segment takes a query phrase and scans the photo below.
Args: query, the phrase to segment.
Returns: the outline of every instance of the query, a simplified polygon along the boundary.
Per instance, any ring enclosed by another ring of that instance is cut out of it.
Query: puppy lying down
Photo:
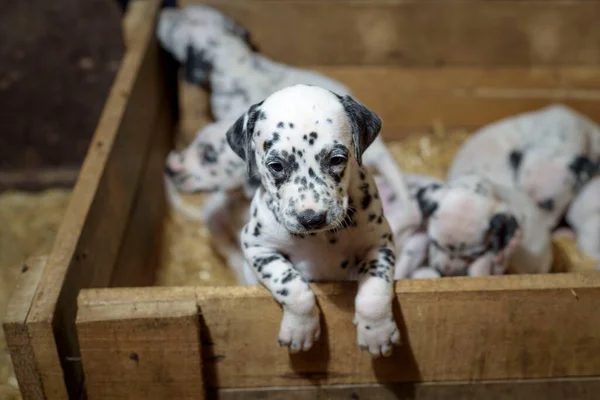
[[[407,180],[412,198],[421,211],[422,225],[416,229],[395,225],[397,212],[384,182],[378,182],[384,201],[384,210],[395,235],[396,245],[401,251],[395,270],[395,278],[449,276],[463,275],[476,276],[510,273],[546,273],[550,271],[552,260],[551,236],[545,227],[543,215],[527,196],[516,190],[493,183],[477,175],[464,175],[445,184],[428,177],[408,175]]]
[[[600,159],[600,128],[592,121],[575,111],[563,105],[552,105],[541,109],[501,120],[485,126],[473,134],[464,144],[458,152],[449,170],[448,179],[452,180],[462,175],[476,173],[509,188],[519,189],[531,198],[544,215],[548,229],[554,228],[563,216],[569,204],[573,199],[582,185],[590,179]]]

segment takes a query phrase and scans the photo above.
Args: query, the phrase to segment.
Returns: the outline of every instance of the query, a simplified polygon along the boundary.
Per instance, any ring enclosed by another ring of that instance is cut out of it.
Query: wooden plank
[[[111,280],[110,287],[147,286],[152,286],[155,280],[155,273],[159,263],[163,230],[162,228],[166,210],[166,201],[164,183],[164,163],[171,146],[170,135],[164,134],[173,128],[173,120],[167,105],[163,103],[152,140],[152,144],[143,169],[143,174],[137,192],[126,232],[124,236]]]
[[[266,55],[282,62],[297,65],[397,65],[413,67],[432,66],[513,66],[536,65],[596,65],[600,60],[600,31],[596,20],[600,12],[600,3],[596,1],[523,1],[515,0],[483,1],[355,0],[349,1],[295,0],[276,1],[264,0],[181,0],[181,6],[192,3],[207,3],[237,20],[250,31],[254,41]]]
[[[39,283],[47,260],[46,256],[28,258],[21,268],[21,274],[18,276],[14,290],[3,319],[3,327],[8,348],[10,352],[15,373],[23,399],[46,399],[47,392],[44,387],[42,375],[36,360],[37,355],[32,345],[26,320],[31,308],[36,289]],[[54,395],[67,398],[66,388],[63,383],[61,390],[59,385],[56,386]],[[53,371],[57,374],[53,377],[61,383],[63,380],[61,368]],[[53,343],[50,349],[54,349],[56,360],[58,364],[58,355]]]
[[[124,301],[100,301],[95,290],[84,290],[80,295],[77,328],[86,378],[89,399],[204,399],[204,394],[201,359],[198,312],[194,293],[190,291],[175,292],[156,300],[139,292],[141,297]]]
[[[428,68],[412,69],[392,67],[316,67],[312,68],[348,85],[356,97],[380,115],[384,122],[382,134],[386,140],[400,139],[403,134],[419,132],[430,129],[434,121],[441,121],[445,127],[474,129],[501,118],[542,107],[554,102],[563,102],[600,122],[600,69],[579,67],[563,68],[500,68],[492,69],[470,68]],[[189,85],[183,85],[182,96],[182,123],[186,144],[193,140],[193,132],[207,123],[206,114],[199,112],[198,99],[206,98],[206,92]]]
[[[286,388],[282,387],[250,389],[224,389],[208,392],[207,397],[222,400],[374,400],[456,400],[529,400],[533,399],[556,400],[572,399],[585,400],[596,400],[600,395],[600,378],[591,378],[494,381],[478,382],[436,383],[371,384],[355,385],[331,385],[316,387],[296,387]]]
[[[136,308],[138,303],[148,301],[166,301],[195,293],[201,313],[204,376],[206,388],[221,389],[342,384],[418,382],[442,382],[599,376],[600,370],[600,332],[598,328],[597,311],[600,306],[600,273],[576,273],[538,276],[521,275],[479,278],[448,278],[437,280],[409,280],[396,282],[395,314],[403,335],[404,345],[396,349],[392,357],[375,361],[357,349],[352,321],[355,287],[353,283],[312,284],[324,317],[323,336],[312,351],[292,357],[277,345],[277,336],[282,312],[266,290],[259,286],[210,288],[190,288],[96,289],[81,291],[88,305],[97,304],[106,310],[98,318],[120,324],[112,315],[112,308],[121,307]],[[88,373],[110,374],[102,369]],[[91,318],[80,313],[81,322]]]
[[[82,389],[83,377],[75,328],[76,296],[80,287],[108,286],[110,279],[144,162],[159,109],[167,92],[163,84],[163,71],[153,25],[160,1],[134,1],[130,6],[129,16],[140,14],[138,25],[129,25],[137,34],[128,34],[127,52],[123,60],[83,165],[69,205],[59,230],[31,308],[27,321],[45,388],[50,392],[52,387],[65,385],[51,373],[56,367],[56,360],[48,352],[55,340],[66,379],[70,397],[77,397]]]

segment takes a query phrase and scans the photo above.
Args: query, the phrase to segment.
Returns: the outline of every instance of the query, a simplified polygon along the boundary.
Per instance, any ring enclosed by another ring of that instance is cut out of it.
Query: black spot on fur
[[[577,182],[577,187],[580,187],[584,184],[594,175],[600,170],[600,162],[594,162],[587,157],[582,155],[579,155],[569,164],[569,168],[575,175]]]
[[[260,231],[262,226],[260,222],[257,222],[257,223],[254,230],[253,235],[253,236],[257,237],[260,236]]]
[[[278,128],[284,128],[284,126],[285,126],[283,122],[279,122],[277,125]]]
[[[333,123],[332,119],[328,118],[326,119],[327,123],[332,124]]]
[[[547,199],[538,203],[538,207],[544,210],[551,211],[553,211],[554,207],[554,200],[550,198],[548,199]]]
[[[515,149],[516,150],[512,150],[509,154],[509,161],[510,165],[514,170],[518,170],[522,161],[523,156],[523,152]]]
[[[258,119],[261,120],[266,120],[267,118],[267,116],[265,112],[263,111],[261,111],[258,116]]]
[[[514,236],[515,232],[519,229],[519,225],[514,216],[503,213],[497,213],[491,218],[489,225],[489,232],[491,243],[491,247],[494,252],[497,253],[503,250]]]
[[[291,122],[288,123],[289,128],[293,129],[295,125]]]
[[[289,292],[290,291],[286,288],[284,288],[282,289],[277,291],[276,293],[284,297],[288,296]]]
[[[438,203],[433,201],[429,200],[426,195],[427,191],[427,186],[419,189],[416,196],[419,207],[422,215],[424,219],[428,218],[436,211],[438,207]]]

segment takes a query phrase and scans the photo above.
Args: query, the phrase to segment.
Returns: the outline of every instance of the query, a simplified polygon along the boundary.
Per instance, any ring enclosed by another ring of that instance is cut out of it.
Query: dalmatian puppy
[[[194,140],[189,146],[180,151],[171,151],[166,162],[165,172],[175,188],[180,192],[187,193],[225,191],[232,191],[242,188],[248,190],[249,199],[253,194],[257,180],[252,181],[247,178],[244,162],[233,152],[227,142],[226,133],[236,120],[221,120],[209,124],[197,132]]]
[[[443,185],[432,185],[419,190],[417,197],[422,213],[426,220],[427,234],[429,239],[428,264],[445,276],[467,275],[472,276],[495,275],[506,273],[545,273],[550,270],[552,261],[551,239],[541,212],[527,195],[517,190],[500,185],[475,174],[461,176]]]
[[[578,247],[583,251],[598,261],[598,269],[600,269],[600,175],[597,175],[584,186],[571,205],[566,215],[566,219],[570,226],[575,230],[577,237]]]
[[[350,95],[349,89],[344,85],[322,74],[281,64],[271,60],[254,51],[249,42],[247,31],[232,20],[210,7],[202,5],[185,7],[181,10],[166,9],[161,14],[157,29],[157,35],[161,43],[184,67],[184,75],[189,82],[210,87],[212,112],[216,120],[235,120],[252,105],[262,100],[277,90],[297,84],[310,84],[330,90],[340,95]],[[232,154],[221,153],[221,142],[226,130],[219,136],[220,125],[215,125],[201,132],[194,143],[182,152],[172,154],[169,158],[170,171],[181,171],[181,179],[185,179],[185,183],[175,185],[184,189],[193,187],[197,190],[222,190],[222,185],[235,185],[241,183],[243,168],[229,174],[222,170],[227,176],[210,171],[214,179],[207,179],[207,182],[222,182],[217,186],[199,183],[197,178],[201,175],[193,170],[205,160],[192,160],[200,154],[207,154],[204,146],[211,142],[208,153],[213,154],[214,148],[228,160]],[[377,137],[364,155],[365,165],[385,176],[396,192],[402,204],[409,204],[408,193],[402,172],[381,138]]]
[[[477,173],[501,185],[521,190],[530,196],[544,214],[548,228],[555,228],[579,189],[592,175],[600,156],[600,128],[586,117],[563,105],[552,105],[541,109],[501,120],[481,128],[464,144],[457,154],[449,170],[448,179],[453,179],[461,175]]]
[[[304,85],[295,85],[276,92],[251,107],[227,132],[228,141],[232,148],[246,163],[249,174],[258,174],[262,182],[252,201],[250,220],[242,230],[241,239],[247,268],[270,292],[284,310],[278,339],[280,345],[288,347],[291,353],[309,350],[320,335],[320,312],[308,281],[358,280],[358,291],[355,300],[355,322],[359,347],[375,356],[391,354],[393,345],[401,341],[392,311],[394,292],[393,270],[395,255],[391,230],[382,210],[381,202],[371,174],[362,165],[362,155],[379,133],[382,122],[377,115],[349,96],[341,96],[322,88]]]

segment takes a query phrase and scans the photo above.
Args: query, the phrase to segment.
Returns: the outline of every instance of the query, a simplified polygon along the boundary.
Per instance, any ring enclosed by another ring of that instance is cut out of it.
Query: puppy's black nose
[[[165,173],[169,178],[173,178],[177,176],[177,172],[168,165],[166,165],[165,168]]]
[[[550,199],[547,199],[538,203],[538,206],[543,209],[548,211],[552,211],[554,207],[554,203],[553,199],[549,198]]]
[[[298,220],[303,227],[307,229],[317,229],[325,225],[327,214],[326,210],[318,213],[311,209],[307,210],[303,211],[298,215]]]

